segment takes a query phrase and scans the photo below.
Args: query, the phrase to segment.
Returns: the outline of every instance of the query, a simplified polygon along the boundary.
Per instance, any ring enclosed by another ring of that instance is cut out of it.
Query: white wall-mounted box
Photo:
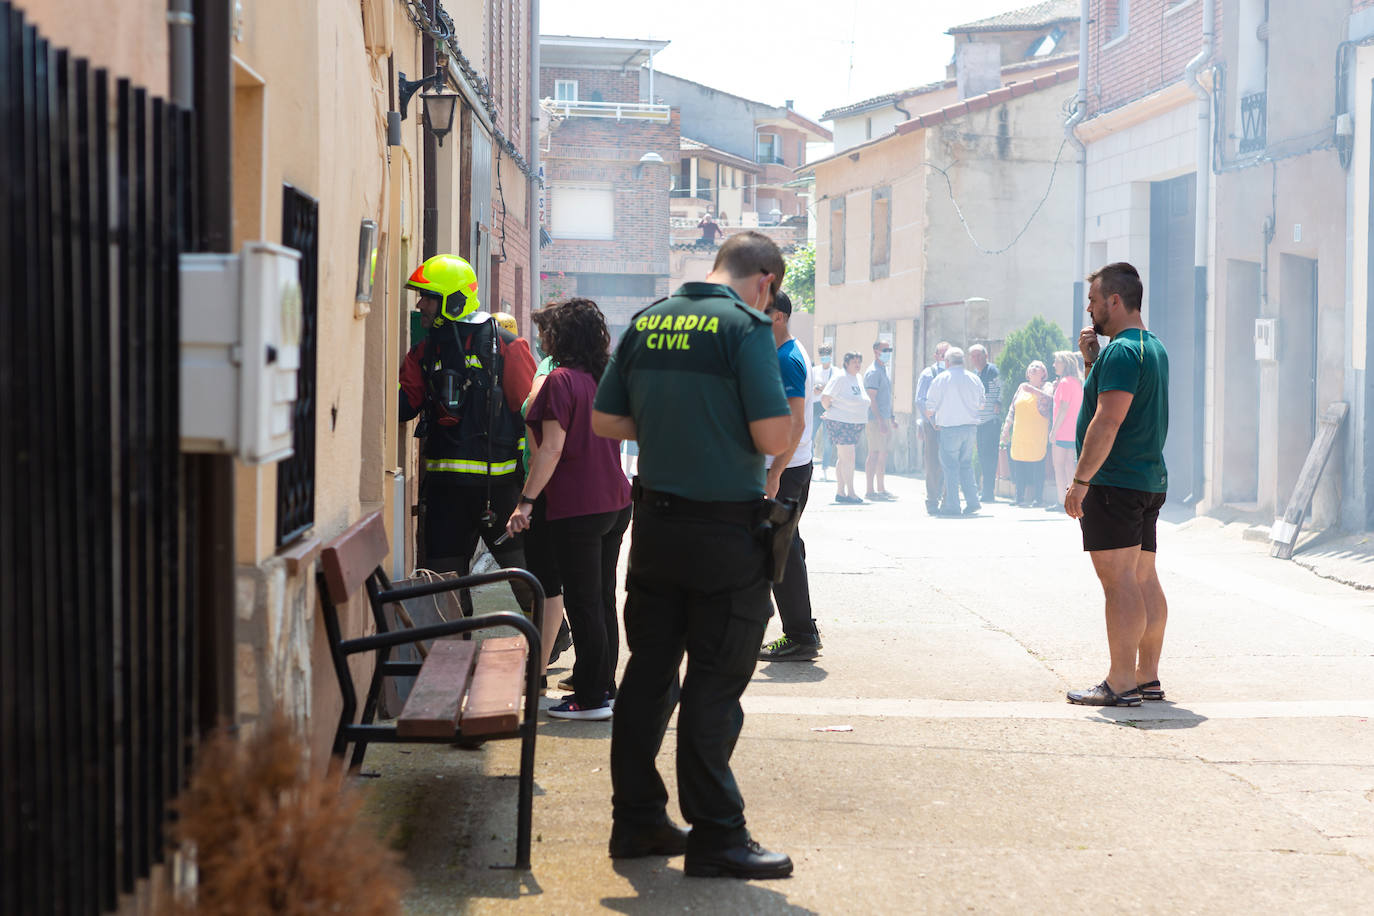
[[[232,453],[247,465],[277,461],[292,455],[291,413],[296,398],[303,301],[299,281],[299,252],[270,242],[249,242],[239,254],[187,254],[181,258],[181,450],[188,452]]]
[[[1272,362],[1277,361],[1278,344],[1277,333],[1278,318],[1257,318],[1255,321],[1254,332],[1255,360],[1265,362]]]

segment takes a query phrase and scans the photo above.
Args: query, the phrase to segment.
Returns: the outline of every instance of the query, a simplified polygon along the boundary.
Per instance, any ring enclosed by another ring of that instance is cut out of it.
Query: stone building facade
[[[852,351],[868,355],[875,340],[885,337],[894,343],[891,372],[900,434],[890,462],[895,471],[920,468],[914,411],[915,383],[940,338],[966,346],[980,341],[995,352],[1007,333],[1038,315],[1051,315],[1070,297],[1072,254],[1061,242],[1072,230],[1072,190],[1052,176],[1068,166],[1060,112],[1072,92],[1077,69],[1072,66],[929,111],[917,111],[887,134],[808,165],[800,175],[813,175],[816,201],[816,326],[810,348],[829,338],[837,354]]]

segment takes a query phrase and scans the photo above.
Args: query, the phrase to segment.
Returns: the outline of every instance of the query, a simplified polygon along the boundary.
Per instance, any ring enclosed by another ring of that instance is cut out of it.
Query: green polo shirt
[[[1089,483],[1156,493],[1167,492],[1167,474],[1163,454],[1168,425],[1168,356],[1163,344],[1151,333],[1142,329],[1127,329],[1116,336],[1103,348],[1085,380],[1083,398],[1076,429],[1077,452],[1081,455],[1086,431],[1095,413],[1100,392],[1117,390],[1132,392],[1133,398],[1108,457]]]
[[[623,335],[600,382],[594,407],[603,413],[634,418],[639,446],[639,477],[644,487],[702,501],[747,501],[764,496],[764,457],[755,450],[748,426],[752,421],[791,414],[782,384],[771,323],[763,314],[745,305],[728,286],[689,281],[672,296],[639,312]]]

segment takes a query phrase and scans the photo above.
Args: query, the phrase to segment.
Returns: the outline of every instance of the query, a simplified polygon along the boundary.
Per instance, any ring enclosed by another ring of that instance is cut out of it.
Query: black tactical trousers
[[[506,523],[519,500],[521,482],[516,479],[491,486],[491,524],[484,524],[482,520],[487,508],[488,489],[485,483],[474,485],[451,472],[430,472],[425,475],[421,495],[424,508],[424,565],[437,572],[456,572],[461,575],[467,574],[480,537],[502,568],[527,568],[521,537],[508,539],[504,544],[493,546],[494,541],[504,533]],[[512,583],[512,590],[521,609],[529,616],[533,611],[533,595],[525,583]],[[464,590],[459,597],[465,615],[472,616],[471,594]]]
[[[793,538],[785,569],[783,581],[772,586],[772,592],[785,635],[796,641],[807,643],[817,640],[818,634],[812,612],[806,563],[805,545],[798,526]],[[778,496],[796,499],[803,513],[808,500],[813,465],[809,464],[785,469],[780,476]]]
[[[627,581],[625,628],[629,657],[616,702],[611,751],[614,819],[625,824],[656,825],[666,817],[667,791],[655,764],[674,705],[679,705],[676,761],[680,808],[691,829],[689,847],[704,850],[739,844],[747,838],[741,794],[728,764],[744,721],[740,699],[752,676],[771,607],[764,549],[747,526],[658,510],[639,502],[635,508]],[[687,657],[686,675],[679,686],[678,673],[684,651]]]

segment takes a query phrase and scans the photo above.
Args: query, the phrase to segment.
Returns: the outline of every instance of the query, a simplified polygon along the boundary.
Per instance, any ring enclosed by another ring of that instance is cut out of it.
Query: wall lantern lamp
[[[434,74],[421,80],[407,80],[404,73],[398,73],[398,101],[401,119],[407,118],[409,101],[414,94],[422,89],[429,89],[421,95],[426,121],[441,146],[444,138],[451,130],[459,96],[455,93],[446,91],[443,70],[436,70]]]
[[[421,95],[427,121],[440,146],[442,146],[444,137],[451,131],[459,96],[455,93],[446,91],[433,91]]]

